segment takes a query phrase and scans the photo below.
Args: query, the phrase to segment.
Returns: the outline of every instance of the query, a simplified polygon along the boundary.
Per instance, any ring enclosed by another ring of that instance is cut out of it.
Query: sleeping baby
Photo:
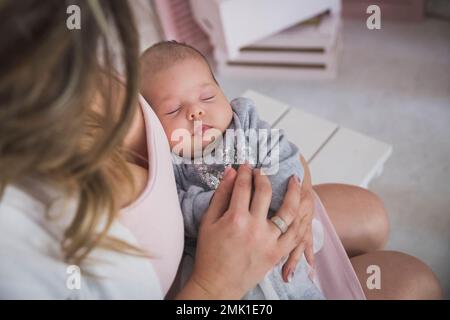
[[[220,88],[205,57],[193,47],[173,41],[157,43],[145,51],[141,58],[141,92],[154,110],[164,128],[172,153],[174,170],[185,229],[185,247],[183,260],[180,269],[181,282],[186,281],[192,271],[199,225],[203,214],[207,209],[211,199],[223,176],[226,167],[231,166],[235,168],[244,163],[260,169],[268,176],[272,187],[272,197],[268,218],[272,217],[281,206],[289,178],[294,174],[302,181],[304,172],[297,147],[288,141],[283,131],[271,129],[269,124],[259,119],[256,109],[252,101],[246,98],[238,98],[229,102]],[[303,255],[290,281],[284,282],[282,276],[282,261],[252,290],[245,295],[244,299],[324,299],[320,286],[309,273],[310,267]],[[323,233],[321,224],[313,218],[312,232],[315,253],[319,250],[323,242]]]

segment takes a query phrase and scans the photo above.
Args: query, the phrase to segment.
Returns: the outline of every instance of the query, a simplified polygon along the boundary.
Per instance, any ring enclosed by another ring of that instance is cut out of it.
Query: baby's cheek
[[[182,142],[184,145],[183,141],[184,139],[183,135],[179,134],[179,132],[173,131],[169,131],[165,133],[167,134],[166,135],[170,145],[171,149],[176,146],[181,144]]]
[[[178,144],[178,138],[175,136],[177,136],[172,127],[171,127],[166,123],[163,122],[162,125],[171,149],[176,145]]]
[[[163,126],[168,140],[171,151],[175,151],[172,149],[176,146],[176,150],[181,150],[179,149],[187,150],[191,149],[191,138],[190,131],[182,126],[182,124],[174,122],[170,123],[166,122]]]
[[[228,128],[232,120],[233,114],[231,106],[227,103],[222,114],[223,114],[222,118],[223,124],[224,129]]]

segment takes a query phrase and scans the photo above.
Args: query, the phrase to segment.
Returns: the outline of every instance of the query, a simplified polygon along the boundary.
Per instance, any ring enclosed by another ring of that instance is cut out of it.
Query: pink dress
[[[179,205],[178,198],[170,153],[170,148],[161,124],[151,108],[141,95],[139,100],[145,122],[149,165],[148,171],[149,177],[145,189],[136,201],[122,210],[118,220],[131,231],[141,248],[147,251],[152,257],[151,262],[159,278],[162,291],[165,296],[174,280],[181,259],[184,245],[184,228],[181,210]]]
[[[317,273],[317,277],[324,294],[327,299],[343,299],[347,300],[351,299],[364,300],[366,299],[364,292],[344,248],[328,216],[324,207],[316,193],[314,193],[315,198],[315,217],[321,222],[324,229],[324,241],[322,249],[315,255]]]
[[[120,222],[126,226],[136,238],[141,247],[152,255],[151,261],[159,278],[163,294],[167,293],[175,278],[182,256],[184,241],[184,230],[181,211],[179,205],[169,146],[163,129],[158,119],[144,98],[140,96],[140,103],[144,117],[146,129],[149,165],[149,178],[145,190],[135,202],[121,211]],[[365,299],[364,293],[347,255],[333,227],[319,198],[316,194],[316,199],[315,203],[316,217],[322,224],[324,228],[324,244],[321,250],[316,255],[317,277],[327,299]]]

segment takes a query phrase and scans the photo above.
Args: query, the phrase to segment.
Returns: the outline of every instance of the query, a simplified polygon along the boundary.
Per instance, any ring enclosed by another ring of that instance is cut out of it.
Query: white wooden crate
[[[302,111],[296,108],[292,108],[278,101],[251,90],[247,90],[243,95],[254,101],[261,118],[267,121],[274,127],[285,130],[288,139],[297,145],[305,158],[309,162],[313,184],[328,183],[342,183],[356,185],[367,188],[370,181],[381,173],[384,164],[392,152],[392,146],[358,132],[342,127],[335,123]]]
[[[197,22],[209,36],[214,47],[222,51],[226,52],[229,58],[233,58],[237,56],[241,47],[248,45],[292,26],[298,23],[309,19],[327,10],[338,13],[341,7],[340,0],[280,0],[276,1],[272,0],[190,0],[192,11]]]
[[[370,181],[381,173],[383,169],[383,165],[392,153],[392,146],[362,134],[349,129],[340,127],[337,131],[310,162],[310,167],[312,174],[312,180],[314,184],[333,182],[340,182],[367,187]]]
[[[342,39],[338,36],[334,42],[334,46],[326,49],[324,53],[284,52],[260,52],[246,53],[239,56],[235,59],[229,60],[226,59],[224,53],[219,53],[217,49],[213,50],[216,62],[216,70],[218,74],[232,77],[286,79],[294,79],[298,80],[305,79],[331,79],[336,77],[338,66],[338,62],[342,49]]]
[[[340,41],[341,25],[341,18],[339,14],[322,14],[312,21],[301,23],[249,45],[241,48],[237,57],[233,58],[228,58],[226,53],[219,50],[214,50],[215,60],[220,64],[224,64],[227,62],[263,62],[268,63],[272,62],[277,63],[316,63],[328,64],[332,58],[336,53],[336,47]]]
[[[341,17],[339,13],[329,13],[325,14],[322,14],[309,21],[299,23],[278,33],[269,36],[263,39],[241,49],[245,49],[270,48],[276,47],[297,49],[314,48],[323,48],[327,51],[331,50],[335,43],[341,28]]]
[[[309,161],[313,158],[316,153],[326,142],[338,128],[337,124],[302,111],[299,109],[291,108],[280,121],[275,124],[275,128],[283,129],[290,141],[298,146],[305,159]],[[307,134],[300,134],[299,129],[302,132],[309,133]]]
[[[290,107],[274,99],[261,94],[252,90],[248,90],[242,95],[254,101],[259,117],[270,124],[272,127],[290,108]]]

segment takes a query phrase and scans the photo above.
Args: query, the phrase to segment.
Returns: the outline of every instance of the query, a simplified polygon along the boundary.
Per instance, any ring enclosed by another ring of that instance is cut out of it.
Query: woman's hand
[[[314,214],[314,197],[309,168],[305,159],[301,155],[300,159],[304,169],[304,176],[301,189],[301,199],[297,217],[294,219],[299,219],[300,221],[298,233],[303,235],[301,240],[297,247],[289,254],[288,260],[284,263],[282,277],[285,282],[289,282],[292,278],[297,264],[301,258],[303,253],[305,253],[306,260],[313,269],[315,263],[314,259],[312,229],[312,222]]]
[[[183,299],[240,299],[244,294],[255,286],[279,261],[296,247],[300,240],[299,227],[300,219],[295,219],[299,210],[301,185],[297,179],[291,177],[283,204],[277,213],[289,226],[288,230],[283,234],[267,217],[271,199],[271,186],[267,176],[260,174],[259,170],[252,170],[248,165],[241,165],[237,173],[232,168],[228,169],[219,187],[216,191],[209,207],[203,218],[199,233],[195,265],[191,278],[176,298]],[[252,181],[253,179],[255,188],[252,197]]]

